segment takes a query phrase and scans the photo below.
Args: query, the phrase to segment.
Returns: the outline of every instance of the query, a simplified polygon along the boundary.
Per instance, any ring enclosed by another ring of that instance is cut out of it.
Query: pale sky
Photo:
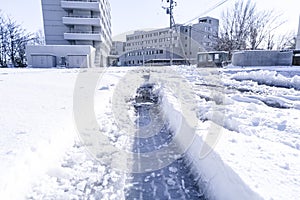
[[[150,28],[167,27],[169,24],[169,19],[162,7],[162,0],[110,0],[112,11],[112,31],[114,36],[133,30]],[[41,5],[41,0],[0,0],[0,9],[3,13],[7,14],[13,18],[19,23],[21,23],[26,30],[32,32],[43,28]],[[287,21],[277,32],[284,33],[293,31],[296,33],[298,29],[300,10],[300,0],[252,0],[257,3],[258,10],[273,10],[277,13],[282,13],[282,19]],[[176,23],[184,23],[198,16],[221,1],[222,0],[177,0],[178,4],[174,11],[175,13],[175,19]],[[212,16],[220,19],[221,13],[229,7],[233,6],[235,0],[229,0],[228,2],[204,16]]]

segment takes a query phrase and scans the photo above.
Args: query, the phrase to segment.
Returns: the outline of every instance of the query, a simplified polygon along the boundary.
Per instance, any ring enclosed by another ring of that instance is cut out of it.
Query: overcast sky
[[[114,36],[130,31],[139,29],[163,27],[167,27],[169,23],[169,19],[162,7],[163,5],[162,0],[110,0],[112,11],[112,30]],[[29,31],[33,32],[43,27],[42,21],[41,0],[0,0],[0,9],[4,13],[9,15],[24,26],[23,27]],[[282,13],[282,19],[287,21],[278,31],[282,33],[293,31],[296,33],[298,26],[300,11],[300,0],[252,0],[257,3],[258,10],[273,10],[277,13]],[[175,9],[175,19],[176,23],[184,23],[208,10],[222,0],[177,0],[178,5]],[[209,13],[204,15],[220,18],[222,12],[228,8],[233,6],[235,0],[229,0],[226,3]]]

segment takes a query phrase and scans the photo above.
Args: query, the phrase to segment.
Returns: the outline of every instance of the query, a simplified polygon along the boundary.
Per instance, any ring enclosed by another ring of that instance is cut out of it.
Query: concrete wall
[[[255,51],[244,51],[238,52],[233,54],[232,60],[232,64],[236,66],[291,66],[292,64],[293,56],[293,52],[291,51],[287,52],[273,51],[253,50]]]
[[[27,46],[26,48],[26,52],[28,64],[29,67],[53,67],[53,65],[52,64],[47,66],[41,66],[39,61],[38,60],[42,58],[37,58],[37,56],[51,56],[55,57],[56,63],[55,67],[61,67],[59,66],[68,67],[94,67],[95,54],[96,50],[96,49],[91,46],[85,45],[46,45],[44,46]],[[81,64],[85,62],[81,62],[80,66],[79,64],[78,66],[77,64],[73,66],[72,64],[79,59],[82,59],[82,57],[86,57],[87,59],[85,63],[87,64]],[[69,63],[68,59],[72,56],[78,56],[78,58],[71,57],[73,62]]]

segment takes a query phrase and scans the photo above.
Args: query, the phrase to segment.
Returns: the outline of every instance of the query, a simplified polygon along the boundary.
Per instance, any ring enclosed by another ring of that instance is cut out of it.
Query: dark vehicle
[[[197,55],[197,67],[222,67],[228,65],[229,61],[229,53],[224,51],[215,51],[213,52],[199,52]]]

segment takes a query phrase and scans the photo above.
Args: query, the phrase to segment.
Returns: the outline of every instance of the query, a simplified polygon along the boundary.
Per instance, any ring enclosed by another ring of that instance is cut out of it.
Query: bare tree
[[[250,21],[249,40],[249,48],[252,50],[259,49],[257,48],[262,47],[263,43],[268,42],[269,37],[274,31],[276,29],[281,26],[284,22],[284,21],[279,20],[279,19],[281,15],[275,15],[274,11],[273,10],[271,11],[265,11],[255,12],[252,17],[252,20]]]
[[[275,45],[275,44],[274,40],[275,36],[273,33],[269,33],[267,37],[267,50],[273,50]]]
[[[44,33],[42,29],[39,30],[33,34],[33,37],[31,42],[30,40],[30,45],[45,45],[45,37]]]
[[[0,12],[0,68],[2,65],[3,67],[6,62],[6,37],[7,33],[5,25],[5,20],[3,15],[1,11]]]
[[[7,66],[10,61],[12,65],[17,66],[25,66],[26,64],[25,53],[25,48],[26,44],[32,40],[33,40],[33,38],[32,34],[28,33],[15,21],[11,18],[10,17],[6,17],[2,14],[0,12],[0,66]]]
[[[250,0],[248,0],[245,5],[243,1],[237,1],[232,9],[228,10],[225,12],[223,12],[222,17],[223,21],[222,23],[222,27],[220,31],[220,35],[217,49],[230,51],[234,50],[238,50],[245,49],[246,47],[248,34],[249,32],[250,26],[249,22],[252,18],[255,7],[252,5]]]
[[[278,22],[279,16],[280,15],[276,16],[273,11],[257,11],[256,4],[251,2],[251,0],[247,0],[246,2],[242,0],[239,0],[235,3],[234,8],[230,9],[223,13],[222,17],[223,21],[222,26],[220,32],[219,40],[217,48],[219,50],[226,50],[230,52],[236,50],[252,49],[252,50],[260,48],[264,43],[268,41],[268,37],[271,32],[275,29],[279,27],[283,22]]]
[[[287,50],[296,49],[296,39],[297,41],[296,34],[294,32],[291,32],[287,33],[283,35],[279,36],[277,46],[277,50]]]

